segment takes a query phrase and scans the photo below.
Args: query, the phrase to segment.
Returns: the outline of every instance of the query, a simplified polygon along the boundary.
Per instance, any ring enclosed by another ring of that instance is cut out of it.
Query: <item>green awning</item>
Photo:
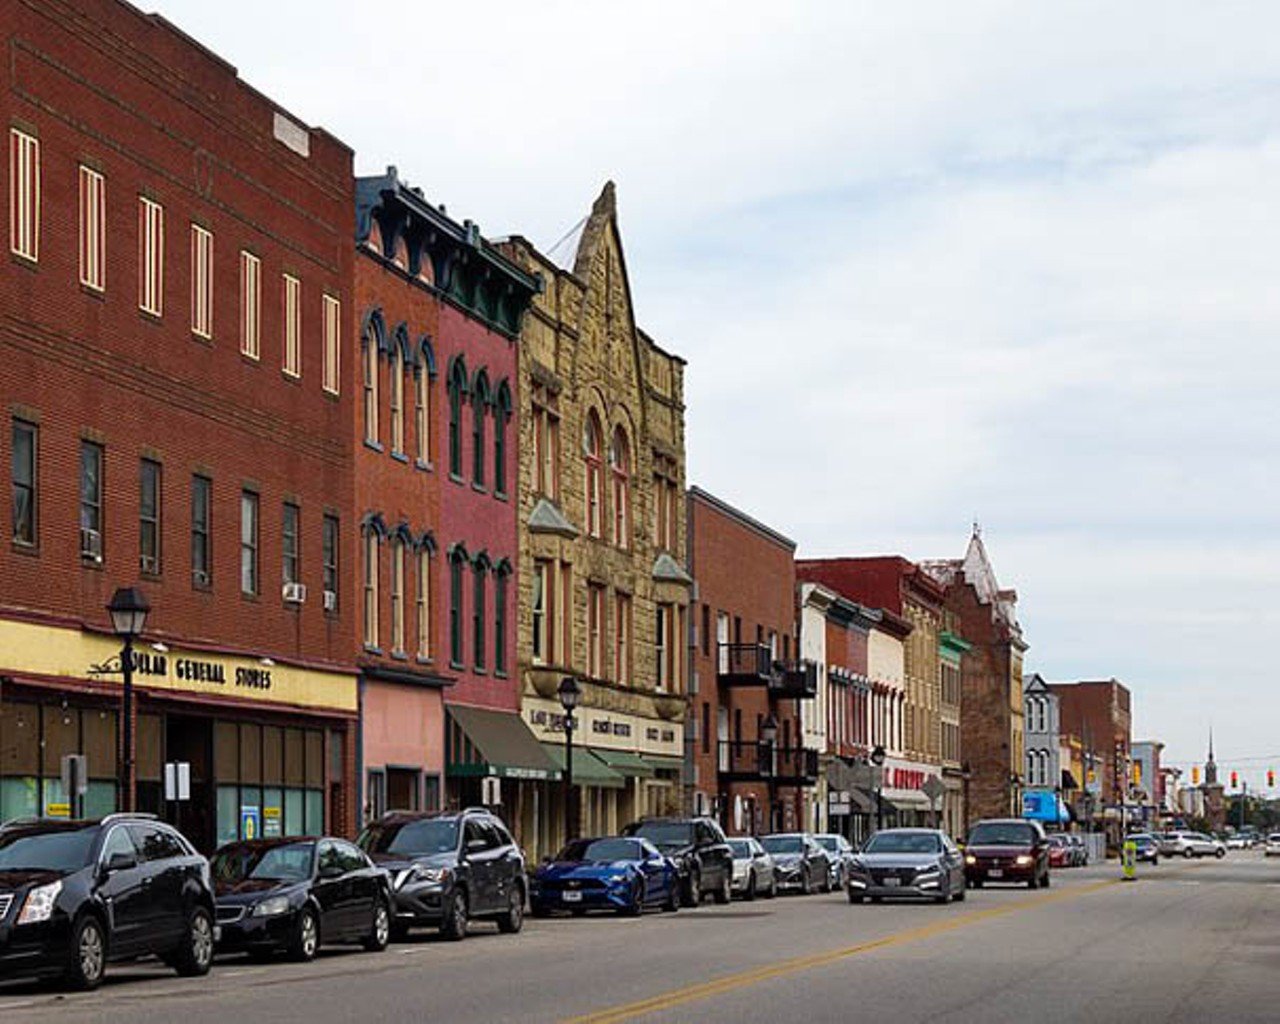
[[[625,778],[613,770],[588,750],[576,745],[573,750],[573,781],[575,785],[591,786],[620,789],[625,787]],[[547,756],[555,763],[559,777],[563,777],[566,765],[566,759],[564,747],[558,744],[542,743],[541,745]]]
[[[518,779],[559,779],[559,765],[547,756],[543,746],[517,713],[459,705],[447,705],[446,752],[447,775],[474,777],[494,776]]]
[[[625,776],[649,778],[653,777],[656,770],[641,757],[633,752],[612,750],[592,747],[591,752],[613,770]]]
[[[669,772],[682,772],[684,767],[684,759],[680,757],[652,754],[646,754],[642,757],[654,770]]]

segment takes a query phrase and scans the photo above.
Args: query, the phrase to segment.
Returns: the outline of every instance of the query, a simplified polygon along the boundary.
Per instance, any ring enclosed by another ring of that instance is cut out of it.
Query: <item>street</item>
[[[0,1011],[7,1022],[224,1022],[230,1013],[284,1024],[325,1022],[460,1021],[726,1021],[835,1020],[940,1021],[1275,1021],[1280,1010],[1275,980],[1280,963],[1280,863],[1255,852],[1233,852],[1225,861],[1168,861],[1140,868],[1138,882],[1120,883],[1116,864],[1055,872],[1051,890],[983,889],[950,906],[902,904],[850,906],[841,894],[783,898],[625,920],[607,916],[529,921],[520,936],[504,936],[481,924],[466,942],[454,944],[427,934],[376,955],[353,951],[328,952],[308,966],[221,958],[208,978],[183,981],[159,965],[119,966],[97,993],[68,995],[30,984],[0,988]]]

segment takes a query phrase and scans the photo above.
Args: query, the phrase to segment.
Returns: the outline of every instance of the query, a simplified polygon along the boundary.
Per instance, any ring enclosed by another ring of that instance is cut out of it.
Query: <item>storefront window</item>
[[[286,835],[301,835],[306,834],[305,806],[303,790],[290,789],[285,792],[285,821],[284,826]]]
[[[239,787],[234,785],[224,785],[217,788],[217,818],[216,841],[218,845],[234,841],[239,838]]]
[[[324,733],[316,730],[218,722],[215,727],[215,753],[219,785],[217,789],[217,844],[247,838],[251,828],[255,838],[315,834],[324,832]]]

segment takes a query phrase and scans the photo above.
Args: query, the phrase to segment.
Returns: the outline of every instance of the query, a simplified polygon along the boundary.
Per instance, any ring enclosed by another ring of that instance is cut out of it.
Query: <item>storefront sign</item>
[[[683,756],[683,727],[634,715],[591,708],[579,707],[575,712],[576,734],[587,746],[675,757]],[[523,713],[525,720],[539,740],[563,742],[565,712],[556,702],[534,697],[526,697]]]
[[[262,834],[264,838],[272,838],[281,836],[281,808],[268,806],[263,808]]]
[[[52,818],[70,818],[70,803],[46,803],[46,816]]]
[[[241,839],[252,840],[262,837],[260,809],[256,806],[241,806],[240,827]]]

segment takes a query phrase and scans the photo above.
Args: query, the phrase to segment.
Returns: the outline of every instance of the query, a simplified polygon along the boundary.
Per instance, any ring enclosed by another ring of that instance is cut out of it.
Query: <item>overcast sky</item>
[[[362,174],[388,165],[491,236],[517,232],[547,249],[586,213],[605,179],[615,179],[638,319],[663,345],[686,356],[690,479],[797,539],[804,555],[900,552],[912,558],[960,556],[976,517],[1003,584],[1018,588],[1031,668],[1054,680],[1117,676],[1135,692],[1135,738],[1163,738],[1172,761],[1201,759],[1212,722],[1221,762],[1256,756],[1254,780],[1280,759],[1280,694],[1272,663],[1279,633],[1280,487],[1277,477],[1280,297],[1280,8],[1271,3],[791,3],[409,2],[161,0],[158,10],[237,66],[248,82],[354,147]]]

